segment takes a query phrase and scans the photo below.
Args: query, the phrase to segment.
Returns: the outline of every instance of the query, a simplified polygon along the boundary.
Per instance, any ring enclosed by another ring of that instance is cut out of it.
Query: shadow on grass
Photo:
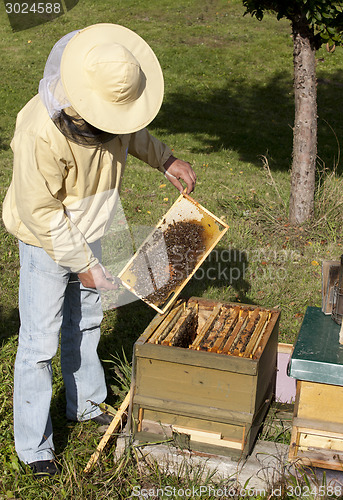
[[[254,304],[247,295],[251,287],[247,279],[248,265],[248,261],[246,252],[235,248],[215,248],[202,265],[193,276],[183,291],[182,296],[187,297],[196,296],[209,298],[221,301],[240,301],[250,304]],[[212,297],[207,297],[209,293]]]
[[[0,127],[0,151],[6,151],[10,149],[10,142],[7,137],[5,140],[3,137],[4,134],[3,131],[3,127]]]
[[[182,134],[190,134],[194,136],[192,152],[207,154],[223,150],[232,150],[238,152],[240,160],[261,166],[260,155],[267,155],[271,161],[271,167],[275,170],[288,171],[291,165],[292,149],[292,128],[294,120],[294,103],[292,82],[283,73],[279,73],[259,84],[250,85],[245,81],[228,81],[224,88],[196,92],[186,87],[168,95],[153,126],[167,133]],[[337,110],[343,107],[343,73],[339,71],[327,78],[320,78],[318,88],[318,155],[330,169],[338,155],[337,141],[343,136],[343,127]]]
[[[19,328],[19,313],[18,308],[13,308],[10,312],[4,311],[4,307],[0,304],[0,347],[11,337],[18,334]]]

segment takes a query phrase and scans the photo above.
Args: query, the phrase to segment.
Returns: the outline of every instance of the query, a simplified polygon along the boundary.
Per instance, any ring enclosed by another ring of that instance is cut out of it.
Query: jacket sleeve
[[[83,235],[67,216],[64,205],[59,198],[63,192],[63,181],[68,172],[66,162],[52,151],[50,144],[40,137],[36,138],[28,133],[20,132],[14,136],[11,144],[14,154],[13,178],[15,189],[15,196],[19,216],[22,222],[36,238],[42,247],[54,261],[76,273],[85,271],[99,262],[94,256]]]
[[[154,137],[145,128],[132,134],[130,139],[128,152],[132,155],[148,164],[152,167],[158,169],[162,172],[164,172],[163,164],[164,164],[172,154],[171,149],[166,145]]]

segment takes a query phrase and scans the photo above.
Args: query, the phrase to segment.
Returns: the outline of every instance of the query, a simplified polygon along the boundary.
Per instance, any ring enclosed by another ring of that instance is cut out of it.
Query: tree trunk
[[[304,18],[293,20],[292,26],[293,32],[294,52],[293,56],[294,68],[295,119],[293,133],[293,157],[291,177],[291,188],[289,218],[291,224],[301,224],[308,220],[312,217],[314,209],[315,176],[317,149],[317,95],[315,61],[315,49],[313,33]]]

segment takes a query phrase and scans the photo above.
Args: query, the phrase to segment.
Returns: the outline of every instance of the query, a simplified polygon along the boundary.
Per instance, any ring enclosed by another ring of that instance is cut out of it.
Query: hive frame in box
[[[163,314],[168,310],[182,290],[229,228],[227,224],[213,214],[188,195],[183,192],[164,216],[155,227],[154,229],[144,241],[134,255],[118,275],[122,283],[126,288],[161,314]],[[136,277],[129,271],[143,247],[151,240],[156,232],[166,227],[173,222],[185,221],[185,213],[180,212],[186,209],[191,217],[187,220],[198,220],[207,232],[208,237],[205,250],[188,276],[177,286],[170,293],[162,307],[148,300],[136,291],[132,281]]]

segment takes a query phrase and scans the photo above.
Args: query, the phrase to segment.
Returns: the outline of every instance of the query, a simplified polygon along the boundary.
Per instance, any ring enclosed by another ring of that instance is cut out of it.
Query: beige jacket
[[[68,141],[53,123],[40,99],[37,95],[19,112],[14,136],[11,145],[14,155],[13,178],[3,203],[3,220],[8,231],[26,243],[44,248],[55,261],[75,272],[83,272],[98,263],[88,244],[102,237],[112,220],[117,202],[126,159],[128,153],[163,171],[163,165],[172,154],[168,147],[150,135],[146,129],[132,134],[121,135],[98,147],[85,147]]]

